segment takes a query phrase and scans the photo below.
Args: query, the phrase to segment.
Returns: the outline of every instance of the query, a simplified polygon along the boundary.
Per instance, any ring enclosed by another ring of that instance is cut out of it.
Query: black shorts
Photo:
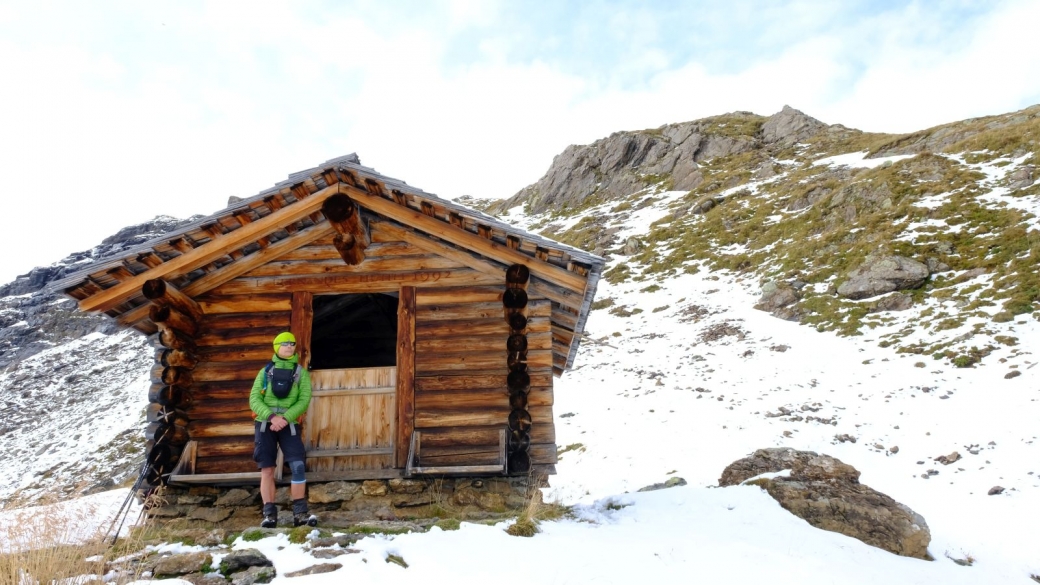
[[[300,425],[289,425],[277,432],[271,430],[270,423],[266,423],[265,430],[261,433],[261,422],[254,420],[254,451],[253,458],[261,469],[276,466],[277,446],[280,445],[283,453],[285,462],[300,461],[305,461],[306,451],[301,438],[302,429]],[[296,434],[291,434],[294,427]]]

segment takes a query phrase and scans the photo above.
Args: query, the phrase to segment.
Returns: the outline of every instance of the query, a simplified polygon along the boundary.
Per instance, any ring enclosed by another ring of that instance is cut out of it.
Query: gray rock
[[[644,249],[642,242],[638,238],[633,236],[627,239],[622,249],[621,253],[624,255],[629,256],[637,254]]]
[[[896,292],[885,296],[878,300],[872,307],[872,312],[897,311],[901,311],[909,309],[913,306],[913,300],[910,295],[903,293]]]
[[[1021,375],[1021,372],[1018,370],[1013,370],[1005,374],[1004,379],[1012,379],[1017,377]]]
[[[653,491],[687,485],[686,479],[679,477],[673,477],[662,483],[657,483],[640,488],[637,492],[644,492]]]
[[[926,260],[926,264],[931,274],[949,271],[951,268],[949,265],[934,257],[928,257]]]
[[[1011,172],[1009,178],[1009,186],[1012,190],[1025,188],[1031,186],[1035,180],[1036,174],[1034,165],[1024,165]]]
[[[994,486],[988,491],[988,495],[998,495],[1002,494],[1005,490],[1006,489],[1000,486]]]
[[[212,556],[207,552],[197,552],[195,553],[189,553],[173,555],[160,559],[153,570],[153,574],[157,577],[173,577],[201,572],[202,568],[212,563]]]
[[[239,572],[251,567],[272,567],[274,563],[258,550],[254,549],[242,549],[233,551],[223,558],[220,564],[220,571],[225,574],[230,574]]]
[[[253,585],[258,583],[262,584],[271,582],[277,574],[276,569],[272,566],[251,566],[246,569],[229,575],[230,585]]]
[[[754,308],[771,314],[782,319],[792,321],[800,321],[805,312],[796,304],[801,299],[801,295],[795,288],[788,284],[775,282],[767,282],[762,288],[762,295]]]
[[[191,573],[193,574],[182,575],[179,578],[192,584],[193,585],[228,585],[226,580],[221,574],[207,573]]]
[[[192,519],[202,520],[215,523],[225,520],[232,514],[233,510],[229,508],[203,507],[196,507],[188,513],[188,517]]]
[[[719,486],[733,486],[764,473],[790,470],[790,476],[754,480],[754,484],[761,487],[784,508],[818,528],[838,532],[899,555],[928,559],[927,547],[930,541],[930,532],[923,517],[886,495],[859,483],[859,471],[831,456],[785,448],[760,449],[727,467],[719,481]]]
[[[343,565],[336,563],[322,563],[297,571],[287,573],[283,576],[290,578],[318,574],[329,573],[340,569]]]
[[[312,503],[327,503],[345,501],[349,501],[361,490],[361,486],[356,482],[336,481],[338,482],[318,483],[308,485],[308,500]]]
[[[918,287],[926,281],[930,273],[926,265],[911,259],[900,256],[872,256],[867,258],[863,264],[848,274],[848,279],[838,287],[837,294],[853,300],[859,300],[869,298],[890,292]]]
[[[248,505],[256,502],[258,494],[246,489],[237,488],[229,490],[217,499],[214,503],[217,506],[225,506]]]

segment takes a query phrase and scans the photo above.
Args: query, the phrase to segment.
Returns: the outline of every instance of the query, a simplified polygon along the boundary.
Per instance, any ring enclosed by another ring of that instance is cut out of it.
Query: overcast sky
[[[768,115],[788,104],[824,121],[874,131],[910,131],[965,118],[1015,110],[1040,102],[1040,1],[712,1],[698,2],[522,1],[196,2],[130,1],[62,2],[0,0],[0,185],[6,220],[0,234],[0,283],[93,245],[122,227],[162,214],[184,217],[223,209],[229,196],[251,196],[298,170],[356,151],[364,164],[440,196],[506,197],[538,179],[567,144],[586,144],[617,130],[647,128],[738,110]]]

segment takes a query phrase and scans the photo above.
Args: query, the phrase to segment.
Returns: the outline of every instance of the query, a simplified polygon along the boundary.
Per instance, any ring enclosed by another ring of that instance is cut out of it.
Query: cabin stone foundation
[[[515,516],[529,504],[533,497],[539,503],[543,500],[540,488],[549,486],[545,476],[519,477],[469,478],[437,478],[342,481],[308,484],[308,496],[311,512],[319,516],[320,526],[346,528],[360,523],[374,521],[417,521],[447,517],[465,520],[485,520]],[[186,521],[212,523],[228,529],[241,529],[258,526],[261,518],[261,500],[258,487],[168,486],[161,493],[162,504],[147,510],[151,522],[182,524]],[[288,486],[277,488],[276,500],[280,508],[280,525],[291,525],[291,503]]]

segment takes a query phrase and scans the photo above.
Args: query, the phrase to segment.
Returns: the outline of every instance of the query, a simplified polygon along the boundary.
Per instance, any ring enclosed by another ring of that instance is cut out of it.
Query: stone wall
[[[516,515],[533,498],[541,503],[541,491],[537,488],[549,486],[545,478],[524,476],[501,478],[439,478],[344,481],[308,484],[308,499],[312,513],[318,515],[320,526],[347,527],[366,521],[409,521],[447,517],[471,520],[502,518]],[[159,504],[149,509],[148,514],[153,521],[207,522],[231,529],[242,529],[260,524],[261,500],[258,487],[168,486],[162,491]],[[291,525],[291,510],[288,486],[277,488],[276,501],[280,507],[279,525]]]

